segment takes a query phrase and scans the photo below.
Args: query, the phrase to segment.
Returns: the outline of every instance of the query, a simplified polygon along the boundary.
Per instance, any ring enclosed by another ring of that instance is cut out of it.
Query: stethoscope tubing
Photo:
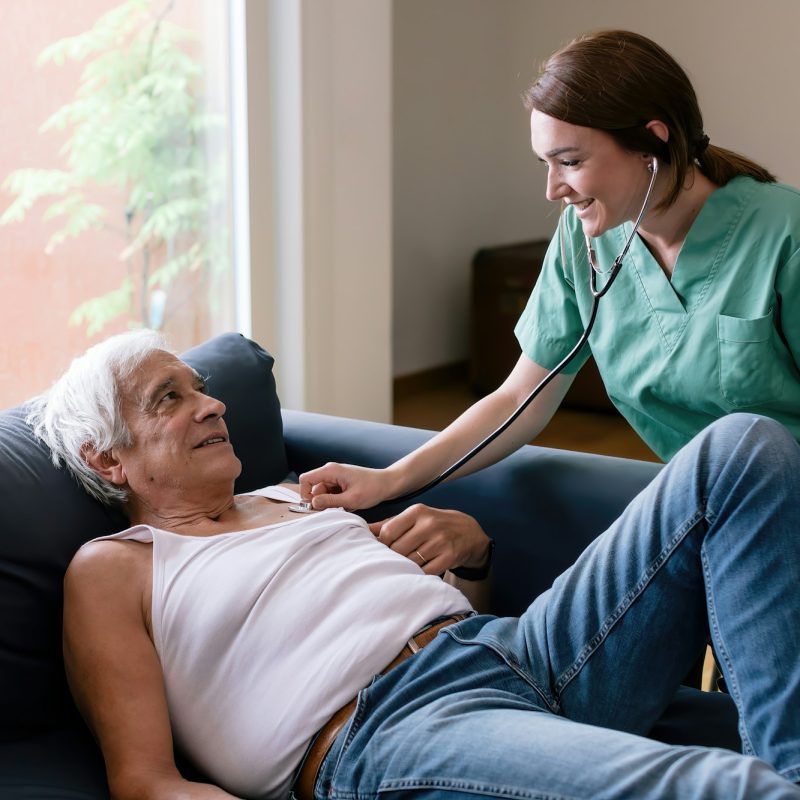
[[[453,464],[422,487],[399,497],[393,498],[391,502],[398,502],[410,500],[432,489],[444,481],[460,469],[500,436],[511,426],[528,407],[531,403],[557,375],[561,373],[576,356],[588,339],[595,321],[601,295],[593,297],[589,320],[582,335],[569,353],[534,388],[511,415],[491,433]],[[617,275],[613,274],[606,285],[605,290]]]
[[[519,417],[552,380],[568,366],[588,340],[595,323],[600,300],[608,291],[621,270],[623,260],[638,230],[647,208],[658,172],[658,161],[654,158],[652,162],[651,179],[642,206],[631,233],[608,273],[609,277],[601,288],[597,290],[597,275],[599,274],[590,238],[586,235],[587,259],[589,263],[590,287],[593,299],[588,321],[583,332],[572,349],[534,388],[511,415],[486,437],[458,460],[422,487],[398,497],[390,499],[392,503],[408,501],[430,491],[458,471],[506,431]]]

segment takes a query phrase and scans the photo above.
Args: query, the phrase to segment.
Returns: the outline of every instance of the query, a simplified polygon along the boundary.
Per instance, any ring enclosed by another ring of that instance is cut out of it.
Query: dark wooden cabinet
[[[520,355],[520,349],[514,333],[514,328],[525,306],[540,272],[548,242],[543,240],[506,246],[486,248],[477,251],[473,259],[471,312],[470,381],[473,389],[484,395],[496,388],[510,372]],[[607,395],[593,359],[590,359],[578,374],[564,401],[566,407],[616,412]]]

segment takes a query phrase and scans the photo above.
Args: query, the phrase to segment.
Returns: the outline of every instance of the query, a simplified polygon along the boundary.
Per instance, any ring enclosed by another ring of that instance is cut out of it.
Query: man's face
[[[206,395],[204,380],[186,364],[167,352],[157,351],[143,362],[125,386],[120,387],[121,410],[132,437],[132,445],[114,451],[122,467],[125,480],[134,494],[145,499],[157,497],[162,490],[202,490],[205,485],[218,485],[221,480],[232,483],[241,471],[241,463],[234,453],[222,415],[225,411],[224,403]]]

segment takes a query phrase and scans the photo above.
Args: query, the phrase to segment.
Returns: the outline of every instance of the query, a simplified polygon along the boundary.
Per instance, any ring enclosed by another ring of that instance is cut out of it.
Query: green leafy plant
[[[18,169],[8,176],[2,186],[16,197],[0,218],[1,225],[22,221],[39,201],[48,203],[41,218],[61,220],[61,226],[48,241],[47,252],[90,230],[110,230],[122,236],[119,286],[109,293],[87,300],[71,312],[70,324],[85,325],[88,336],[98,332],[110,321],[126,315],[134,325],[162,326],[168,309],[180,304],[180,298],[167,296],[179,286],[178,277],[193,271],[205,281],[218,281],[229,268],[227,235],[223,212],[227,179],[222,158],[212,164],[207,157],[207,139],[225,129],[224,117],[207,112],[197,93],[202,68],[191,53],[194,35],[167,20],[173,1],[155,10],[153,0],[128,0],[102,16],[88,32],[54,42],[39,55],[38,63],[60,65],[67,61],[86,62],[74,99],[53,113],[39,131],[64,130],[69,134],[61,153],[66,163],[63,169]],[[112,187],[116,196],[106,207],[92,200],[97,187]]]

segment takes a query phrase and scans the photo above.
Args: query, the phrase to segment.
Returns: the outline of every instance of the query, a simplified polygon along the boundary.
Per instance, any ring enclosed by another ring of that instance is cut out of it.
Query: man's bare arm
[[[82,548],[71,564],[65,579],[64,626],[64,653],[68,680],[77,704],[99,742],[104,756],[112,797],[116,800],[152,798],[161,800],[231,798],[229,794],[214,786],[185,781],[176,768],[162,672],[145,617],[146,597],[150,587],[151,551],[147,546],[132,542],[98,542]]]

